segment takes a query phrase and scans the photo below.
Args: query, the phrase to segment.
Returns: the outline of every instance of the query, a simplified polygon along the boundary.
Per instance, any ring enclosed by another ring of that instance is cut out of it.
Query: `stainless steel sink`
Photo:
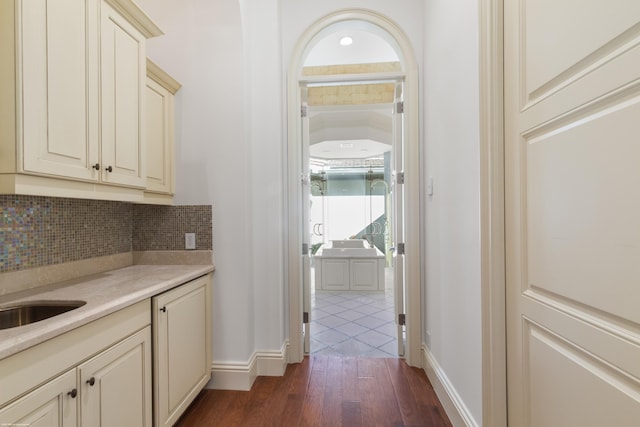
[[[84,301],[50,300],[44,301],[32,301],[2,306],[0,306],[0,330],[26,325],[53,317],[80,307],[87,303]]]

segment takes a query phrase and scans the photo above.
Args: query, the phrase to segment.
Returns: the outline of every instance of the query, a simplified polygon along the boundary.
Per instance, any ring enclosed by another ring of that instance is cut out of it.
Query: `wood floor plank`
[[[276,392],[278,383],[281,383],[281,377],[258,377],[255,382],[252,389],[251,397],[248,401],[244,409],[244,415],[239,425],[246,426],[260,425],[267,416],[274,416],[267,413],[272,409],[276,409],[271,406],[274,400],[277,396]]]
[[[384,414],[384,418],[387,420],[386,425],[391,426],[402,426],[403,422],[402,417],[393,385],[391,381],[385,359],[371,359],[371,365],[376,382],[375,383],[376,388],[373,396],[376,407]]]
[[[357,362],[358,376],[359,378],[372,377],[373,377],[373,373],[371,367],[371,360],[373,359],[363,358],[357,358]]]
[[[180,427],[227,427],[231,426],[254,427],[309,426],[380,427],[447,427],[451,425],[423,370],[409,367],[402,359],[337,358],[326,356],[305,357],[302,363],[289,365],[283,377],[259,377],[249,392],[235,391],[203,390],[176,425]]]
[[[231,427],[242,426],[241,422],[244,416],[245,407],[250,399],[252,398],[248,392],[244,391],[230,391],[231,401],[224,412],[218,413],[211,413],[209,418],[204,422],[210,423],[209,426],[220,426]]]
[[[321,426],[340,427],[342,424],[342,410],[341,412],[343,397],[343,374],[342,369],[343,359],[340,357],[327,357],[327,369],[326,380],[324,390],[324,398],[321,419]]]
[[[358,362],[356,357],[345,357],[342,361],[343,393],[344,399],[348,401],[360,401],[360,397],[358,385]]]
[[[328,359],[325,357],[317,357],[314,361],[312,370],[312,374],[309,383],[302,413],[301,425],[305,427],[317,427],[322,426],[322,417],[327,370]]]
[[[434,390],[425,373],[422,369],[410,367],[405,363],[399,365],[404,372],[417,403],[421,406],[421,416],[429,423],[425,425],[437,427],[450,427],[451,424]]]
[[[263,425],[276,427],[277,426],[281,426],[281,416],[285,413],[288,402],[289,392],[293,378],[293,371],[297,365],[291,365],[287,366],[285,373],[282,377],[270,377],[280,380],[275,382],[274,381],[273,389],[271,392],[271,396],[264,402],[262,415],[264,423]],[[267,422],[267,420],[274,420],[271,422]]]
[[[300,425],[308,386],[311,376],[313,363],[314,359],[307,357],[301,363],[293,365],[295,369],[287,370],[292,376],[283,412],[280,418],[282,425],[287,425],[296,426]]]
[[[341,414],[342,426],[349,427],[359,427],[363,426],[362,421],[361,401],[353,401],[343,400],[341,410]]]
[[[358,380],[359,390],[361,397],[360,405],[361,409],[362,425],[369,427],[383,425],[377,422],[383,421],[379,419],[373,398],[373,393],[375,393],[375,379],[371,376],[366,377],[359,377]]]
[[[178,421],[175,426],[180,427],[199,426],[208,427],[218,425],[218,414],[227,413],[229,407],[235,398],[235,393],[225,391],[213,390],[203,390],[182,417]]]
[[[426,419],[431,418],[431,414],[424,414],[417,402],[404,371],[400,366],[405,363],[399,359],[392,359],[390,358],[385,360],[386,365],[389,372],[391,383],[392,383],[402,418],[403,423],[407,426],[421,425]]]

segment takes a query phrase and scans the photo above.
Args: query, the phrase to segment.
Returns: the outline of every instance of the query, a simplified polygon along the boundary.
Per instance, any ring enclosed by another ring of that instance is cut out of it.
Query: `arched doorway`
[[[287,154],[288,174],[287,202],[288,238],[288,266],[290,346],[289,362],[301,361],[305,351],[305,321],[305,312],[309,312],[310,260],[310,231],[305,211],[309,201],[304,197],[310,193],[307,188],[311,182],[307,159],[307,145],[303,140],[308,137],[308,120],[305,109],[308,86],[319,85],[365,84],[382,82],[392,84],[398,125],[394,127],[399,139],[403,141],[401,153],[394,164],[392,182],[396,187],[394,203],[401,207],[401,215],[396,216],[399,224],[394,234],[397,238],[393,246],[396,282],[401,284],[396,294],[406,301],[397,321],[404,324],[406,343],[405,358],[410,365],[420,366],[420,328],[421,324],[420,307],[420,267],[419,192],[420,173],[419,169],[417,68],[410,43],[400,28],[388,19],[371,11],[359,10],[348,10],[334,13],[319,20],[307,30],[299,40],[290,62],[288,82],[288,150]],[[325,73],[322,77],[304,76],[302,72],[306,57],[312,48],[329,34],[337,34],[346,29],[364,31],[385,39],[394,50],[399,60],[399,69],[388,71],[377,70],[354,73]]]

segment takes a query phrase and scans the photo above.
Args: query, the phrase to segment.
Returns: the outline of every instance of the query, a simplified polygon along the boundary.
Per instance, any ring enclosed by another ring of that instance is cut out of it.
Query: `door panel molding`
[[[640,407],[636,404],[640,399],[640,381],[577,344],[545,328],[525,316],[523,322],[524,349],[523,356],[523,369],[525,373],[524,399],[525,405],[523,411],[531,421],[531,426],[541,426],[556,425],[560,421],[561,425],[633,425],[640,414]],[[614,410],[604,409],[600,403],[608,395],[617,395],[617,401],[622,404]],[[566,399],[570,394],[572,399]]]
[[[582,2],[579,11],[570,0],[504,2],[505,197],[508,390],[508,423],[529,426],[564,425],[636,425],[640,410],[640,317],[634,304],[640,297],[640,291],[635,284],[640,276],[640,268],[635,261],[640,256],[638,222],[640,215],[640,173],[634,161],[640,154],[636,136],[640,134],[638,85],[640,81],[640,4],[617,2],[606,5],[595,0]]]

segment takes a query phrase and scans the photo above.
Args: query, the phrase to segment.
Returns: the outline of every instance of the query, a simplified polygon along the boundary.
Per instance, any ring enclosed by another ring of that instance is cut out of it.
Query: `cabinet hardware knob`
[[[67,393],[71,398],[75,398],[77,395],[77,389],[74,388],[74,389]]]
[[[167,307],[162,307],[160,310],[160,311],[165,312],[167,311],[166,308]]]
[[[101,164],[97,163],[91,167],[93,168],[91,169],[94,169],[98,171],[99,169],[100,171],[100,165]]]
[[[108,172],[112,172],[113,171],[112,166],[108,166],[107,168],[104,169]]]
[[[93,386],[95,383],[95,377],[91,377],[90,379],[85,382],[90,386]]]

